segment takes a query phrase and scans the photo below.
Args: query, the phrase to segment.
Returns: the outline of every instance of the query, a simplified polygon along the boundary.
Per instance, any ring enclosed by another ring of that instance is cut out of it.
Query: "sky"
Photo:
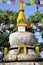
[[[37,12],[36,6],[34,5],[30,5],[28,6],[24,6],[24,13],[26,18],[30,17],[29,16],[29,15],[33,15],[36,10]],[[3,10],[7,10],[18,11],[19,10],[19,6],[8,4],[3,3],[5,4],[1,3],[0,3],[0,9]],[[43,39],[42,39],[40,34],[42,33],[40,32],[35,32],[35,35],[38,40],[39,44],[40,43],[42,42],[43,44]],[[41,6],[40,8],[39,6],[39,10],[42,14],[43,10],[43,6]]]
[[[24,13],[27,19],[29,16],[30,15],[34,14],[35,10],[36,12],[37,10],[35,5],[31,5],[27,6],[24,6]],[[5,4],[1,3],[0,3],[0,9],[4,10],[3,9],[7,10],[5,9],[9,10],[18,11],[19,10],[19,6],[8,4],[3,3]],[[43,12],[43,6],[41,7],[39,7],[39,11],[42,12]]]

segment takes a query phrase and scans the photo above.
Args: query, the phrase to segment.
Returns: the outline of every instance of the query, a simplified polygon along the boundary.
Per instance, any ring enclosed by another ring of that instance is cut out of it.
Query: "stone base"
[[[43,65],[43,62],[11,62],[9,63],[0,63],[0,65]]]
[[[20,53],[18,56],[17,48],[16,50],[10,50],[8,54],[5,56],[3,60],[6,61],[17,61],[15,60],[19,61],[23,61],[24,59],[24,61],[29,60],[36,60],[40,57],[37,56],[40,56],[36,54],[34,50],[30,50],[29,48],[27,55],[24,55],[24,53]]]

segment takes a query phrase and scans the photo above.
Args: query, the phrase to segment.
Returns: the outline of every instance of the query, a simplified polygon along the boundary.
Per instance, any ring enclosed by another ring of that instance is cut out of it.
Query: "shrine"
[[[20,7],[18,12],[18,16],[16,22],[17,20],[17,25],[16,23],[17,27],[17,31],[12,33],[12,31],[9,36],[9,41],[10,45],[9,50],[6,46],[3,51],[4,51],[4,55],[3,62],[5,62],[0,64],[3,65],[40,65],[40,63],[36,63],[37,59],[39,62],[39,58],[41,60],[39,55],[40,53],[39,49],[40,50],[39,46],[36,46],[35,48],[34,44],[36,44],[36,41],[34,33],[27,31],[26,30],[26,26],[28,29],[34,25],[32,22],[30,26],[30,24],[27,24],[27,22],[24,12],[23,6],[23,2],[22,1],[18,2],[20,3]],[[10,26],[13,27],[13,25]],[[42,51],[41,55],[43,53]],[[32,60],[32,64],[31,62]],[[33,63],[33,61],[34,61],[34,62]]]
[[[6,60],[6,61],[8,60],[11,61],[11,60],[21,60],[22,61],[24,59],[24,60],[33,60],[39,57],[37,54],[39,52],[39,48],[37,47],[35,52],[35,48],[33,47],[33,44],[35,44],[36,41],[34,37],[34,34],[30,32],[28,32],[25,29],[27,25],[27,22],[24,14],[24,9],[23,9],[23,2],[20,1],[20,8],[19,8],[19,13],[17,18],[17,27],[18,27],[18,31],[16,32],[11,33],[9,37],[10,48],[11,50],[10,49],[7,55],[5,55],[5,57],[4,60]],[[22,51],[23,48],[24,52],[20,53],[20,51]],[[30,48],[34,48],[34,50],[30,49]],[[11,49],[11,48],[14,48],[14,49]],[[22,59],[21,59],[21,56],[22,56]],[[27,49],[27,47],[29,48]],[[6,54],[6,52],[5,53]],[[38,50],[37,49],[38,49]],[[37,52],[36,51],[37,51]],[[23,56],[22,55],[23,55]],[[6,59],[7,58],[7,59]]]

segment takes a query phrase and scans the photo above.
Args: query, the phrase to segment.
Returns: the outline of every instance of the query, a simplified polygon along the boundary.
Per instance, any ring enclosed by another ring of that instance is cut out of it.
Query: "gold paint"
[[[24,53],[25,56],[26,54],[26,45],[24,45],[23,43],[19,45],[18,48],[18,54],[20,54],[20,51],[23,47]]]

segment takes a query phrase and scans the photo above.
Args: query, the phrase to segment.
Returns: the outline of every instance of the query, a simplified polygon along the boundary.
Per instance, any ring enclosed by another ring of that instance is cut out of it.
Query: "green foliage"
[[[0,23],[2,23],[2,22],[6,24],[10,27],[10,32],[11,31],[15,31],[14,30],[16,31],[16,25],[17,23],[16,19],[17,21],[18,12],[7,10],[3,10],[5,11],[0,10]],[[9,26],[11,25],[9,24],[14,24],[14,26],[12,27]]]
[[[16,22],[16,21],[18,14],[19,13],[7,10],[4,11],[0,10],[0,21],[5,23],[9,23],[10,22],[15,24]]]
[[[40,47],[39,45],[40,49],[40,52],[43,51],[43,43],[40,43]]]
[[[43,14],[42,14],[38,11],[37,10],[34,14],[34,15],[29,16],[28,20],[27,18],[27,23],[36,23],[41,22],[41,17],[42,19]]]
[[[17,15],[18,16],[17,12],[13,12],[10,16],[9,14],[9,19],[11,23],[16,24],[17,20],[16,22],[17,19]]]
[[[30,18],[27,19],[27,23],[33,23],[34,21],[34,16],[32,15],[28,17]]]
[[[5,47],[3,46],[8,46],[8,41],[9,35],[4,34],[0,32],[0,47],[2,46]]]
[[[42,39],[43,37],[43,32],[42,34]]]
[[[39,11],[38,11],[36,12],[35,13],[34,17],[35,15],[34,19],[35,17],[35,21],[33,21],[37,23],[40,22],[41,18],[41,15]]]

